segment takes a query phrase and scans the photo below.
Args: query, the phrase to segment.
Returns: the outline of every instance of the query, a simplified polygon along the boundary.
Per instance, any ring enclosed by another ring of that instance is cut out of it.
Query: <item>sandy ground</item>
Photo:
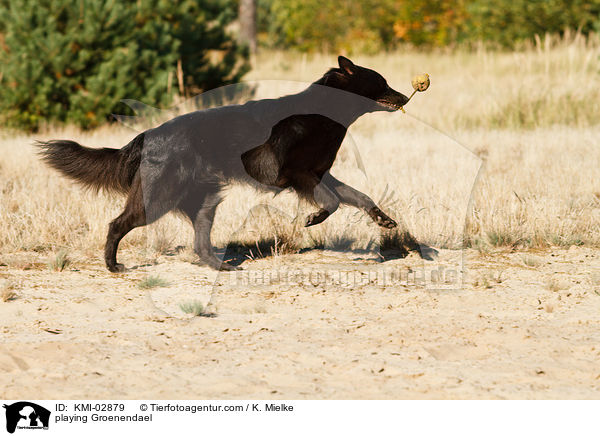
[[[145,264],[125,250],[120,257],[132,269],[121,275],[109,274],[101,263],[73,257],[73,263],[62,273],[47,269],[48,254],[18,253],[0,255],[0,279],[5,289],[13,287],[17,298],[0,303],[2,338],[0,361],[0,397],[49,399],[72,398],[180,398],[392,399],[415,398],[600,398],[600,250],[574,248],[531,253],[465,251],[464,283],[459,290],[429,290],[421,284],[383,284],[370,280],[352,284],[281,280],[259,286],[243,280],[235,282],[229,272],[216,275],[205,268],[189,263],[185,253],[162,256]],[[284,267],[323,269],[336,265],[351,270],[381,265],[371,255],[316,250],[294,255],[278,256],[242,263],[246,271],[267,271]],[[209,316],[190,317],[177,308],[192,295],[205,302]],[[424,263],[414,253],[404,258],[385,263],[410,272]],[[458,267],[462,252],[441,251],[437,262],[448,267]],[[169,285],[144,291],[138,284],[150,274],[167,280]]]

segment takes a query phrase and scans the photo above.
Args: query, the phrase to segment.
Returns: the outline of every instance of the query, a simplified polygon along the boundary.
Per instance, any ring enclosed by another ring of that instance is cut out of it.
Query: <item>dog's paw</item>
[[[377,224],[382,227],[388,229],[392,229],[397,227],[397,223],[392,219],[388,217],[384,218],[383,217],[379,217],[377,221]]]
[[[238,271],[243,270],[243,268],[239,266],[235,266],[225,262],[222,262],[219,268],[220,271]]]
[[[329,215],[328,211],[324,209],[322,209],[317,212],[313,213],[307,217],[306,224],[305,222],[305,227],[313,226],[314,225],[319,224],[325,220]]]
[[[124,265],[119,263],[115,263],[117,264],[107,266],[108,270],[113,273],[121,273],[125,271],[126,269]]]
[[[419,253],[422,259],[431,261],[438,257],[439,253],[435,248],[424,245],[420,245],[419,249]]]
[[[373,207],[369,212],[369,214],[375,223],[381,227],[388,229],[392,229],[397,227],[397,223],[393,219],[388,216],[377,207]]]

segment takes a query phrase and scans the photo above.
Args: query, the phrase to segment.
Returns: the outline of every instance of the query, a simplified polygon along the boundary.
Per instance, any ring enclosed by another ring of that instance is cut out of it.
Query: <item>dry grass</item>
[[[566,279],[562,278],[552,277],[546,281],[546,288],[551,291],[554,292],[560,292],[558,291],[569,289],[570,285],[569,281]]]
[[[0,300],[3,302],[9,302],[14,300],[18,298],[18,295],[13,284],[11,283],[6,283],[0,290]]]
[[[18,296],[17,294],[14,290],[7,288],[3,288],[0,292],[0,300],[3,302],[7,302],[15,300]]]
[[[534,268],[539,267],[542,262],[543,261],[539,258],[528,254],[525,254],[521,256],[523,263],[523,264],[529,267]]]
[[[333,174],[382,203],[382,208],[422,243],[444,248],[476,247],[483,255],[494,247],[600,246],[600,176],[598,168],[600,127],[596,123],[600,119],[599,44],[576,38],[567,42],[543,44],[521,53],[475,52],[425,54],[414,52],[356,57],[356,62],[380,71],[394,88],[408,93],[411,75],[424,70],[432,76],[431,90],[417,96],[406,108],[408,113],[376,113],[361,118],[351,129],[332,170]],[[137,132],[111,125],[90,133],[68,128],[27,135],[0,131],[0,253],[23,251],[51,252],[63,248],[96,258],[103,245],[108,222],[119,214],[124,199],[103,194],[97,197],[41,165],[31,145],[35,139],[70,138],[90,146],[123,147]],[[235,185],[218,211],[212,241],[222,247],[233,241],[251,251],[250,257],[293,252],[312,246],[346,249],[368,249],[380,243],[380,232],[363,213],[343,207],[321,225],[307,229],[300,226],[309,209],[288,192],[275,197]],[[276,96],[302,89],[306,84],[291,81],[312,81],[335,62],[335,56],[298,56],[287,53],[262,53],[247,80],[286,79],[258,86],[258,96]],[[179,245],[191,245],[192,227],[178,217],[168,216],[148,228],[135,230],[123,240],[122,247],[133,247],[149,257]],[[358,170],[354,149],[359,151],[367,175]]]
[[[415,73],[426,72],[431,76],[432,84],[425,98],[422,94],[408,105],[412,114],[441,130],[452,133],[473,128],[529,129],[557,124],[566,124],[578,127],[595,125],[600,117],[600,89],[598,83],[600,36],[593,35],[586,39],[581,34],[567,34],[563,39],[550,35],[527,49],[517,52],[494,52],[482,48],[476,52],[462,51],[430,53],[407,49],[392,54],[352,57],[358,64],[372,67],[383,74],[393,88],[405,93],[411,91],[410,80]],[[299,55],[281,52],[264,54],[255,61],[256,68],[249,74],[249,79],[274,79],[312,81],[336,58],[332,55]]]
[[[60,272],[64,271],[71,263],[71,261],[68,256],[67,252],[64,250],[60,250],[57,254],[50,259],[48,263],[48,267],[51,271]]]
[[[158,276],[148,276],[138,283],[138,288],[146,290],[155,288],[160,287],[165,287],[169,286],[169,282]]]
[[[19,294],[16,292],[21,290],[23,286],[22,287],[22,282],[10,278],[8,279],[4,279],[0,280],[0,301],[5,302],[9,302],[15,300],[19,298]]]
[[[188,301],[180,303],[179,306],[180,309],[183,313],[188,314],[195,316],[210,316],[210,314],[206,311],[204,306],[201,301],[196,300]]]

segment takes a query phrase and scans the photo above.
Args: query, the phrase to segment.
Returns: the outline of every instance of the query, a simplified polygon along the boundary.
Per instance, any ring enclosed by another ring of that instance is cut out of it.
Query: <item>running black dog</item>
[[[189,217],[195,229],[194,250],[203,262],[216,269],[232,270],[238,268],[220,261],[214,253],[209,239],[216,208],[222,199],[221,190],[232,180],[245,181],[261,188],[273,190],[292,188],[302,197],[315,204],[318,210],[307,217],[306,226],[319,224],[335,211],[341,202],[364,210],[376,223],[385,228],[396,228],[396,223],[379,209],[369,197],[334,178],[329,172],[349,125],[362,115],[369,112],[398,110],[408,101],[407,97],[390,88],[384,78],[375,71],[355,65],[347,58],[339,56],[339,68],[331,69],[304,91],[294,95],[202,110],[180,116],[140,134],[122,149],[89,149],[72,141],[58,140],[39,143],[44,161],[63,174],[91,188],[121,191],[128,195],[125,211],[110,223],[105,249],[106,266],[112,272],[122,272],[125,266],[116,262],[117,247],[121,239],[134,228],[151,223],[170,211],[177,210]]]

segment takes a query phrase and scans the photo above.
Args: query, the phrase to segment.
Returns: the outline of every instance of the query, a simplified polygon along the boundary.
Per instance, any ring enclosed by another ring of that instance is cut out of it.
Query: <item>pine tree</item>
[[[226,32],[225,27],[235,17],[235,10],[227,0],[183,0],[174,2],[166,0],[141,0],[125,2],[118,0],[0,0],[0,115],[6,124],[35,130],[42,122],[69,122],[88,128],[100,125],[118,110],[120,99],[135,99],[149,105],[167,106],[179,89],[195,93],[238,81],[247,70],[247,52],[236,44],[235,38]],[[178,87],[177,76],[183,77],[184,82]]]

